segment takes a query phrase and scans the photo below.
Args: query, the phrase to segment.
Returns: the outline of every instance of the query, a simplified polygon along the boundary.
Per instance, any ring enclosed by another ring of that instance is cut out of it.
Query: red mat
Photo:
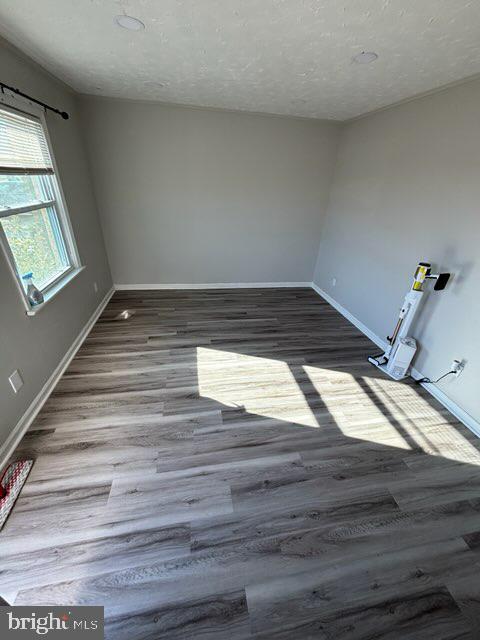
[[[6,467],[0,480],[0,529],[2,528],[12,509],[28,476],[33,464],[33,460],[21,460],[12,463]]]

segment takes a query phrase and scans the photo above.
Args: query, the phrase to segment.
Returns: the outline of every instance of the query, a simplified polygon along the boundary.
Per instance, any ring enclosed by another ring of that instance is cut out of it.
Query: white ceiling
[[[78,91],[91,94],[271,113],[343,120],[374,110],[480,72],[480,0],[92,0],[0,0],[0,33]],[[145,23],[146,31],[129,32],[114,25],[114,16],[123,12],[137,17]],[[363,50],[378,52],[380,59],[369,65],[353,64],[352,57]]]

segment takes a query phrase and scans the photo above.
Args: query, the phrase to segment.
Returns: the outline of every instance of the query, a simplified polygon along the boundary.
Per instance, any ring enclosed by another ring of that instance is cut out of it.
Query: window
[[[0,108],[0,239],[18,283],[28,311],[30,307],[25,294],[25,283],[21,276],[32,272],[34,285],[48,298],[48,293],[64,281],[78,266],[78,259],[65,208],[63,203],[42,121],[34,116],[2,106]]]

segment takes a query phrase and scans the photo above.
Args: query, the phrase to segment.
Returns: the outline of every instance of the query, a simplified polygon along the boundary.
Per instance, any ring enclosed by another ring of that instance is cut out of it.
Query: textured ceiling
[[[78,91],[99,95],[330,119],[347,119],[399,101],[480,72],[480,0],[75,0],[0,0],[0,33]],[[123,12],[138,17],[146,24],[146,31],[129,32],[114,25],[114,16]],[[369,65],[353,64],[352,57],[363,50],[378,52],[380,59]]]

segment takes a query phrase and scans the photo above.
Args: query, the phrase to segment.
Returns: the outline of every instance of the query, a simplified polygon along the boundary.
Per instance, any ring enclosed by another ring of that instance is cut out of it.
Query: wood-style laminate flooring
[[[14,455],[33,455],[36,464],[0,537],[0,595],[13,604],[104,604],[107,639],[194,639],[437,640],[480,638],[480,441],[416,384],[392,382],[365,361],[377,348],[313,291],[306,289],[116,292]]]

